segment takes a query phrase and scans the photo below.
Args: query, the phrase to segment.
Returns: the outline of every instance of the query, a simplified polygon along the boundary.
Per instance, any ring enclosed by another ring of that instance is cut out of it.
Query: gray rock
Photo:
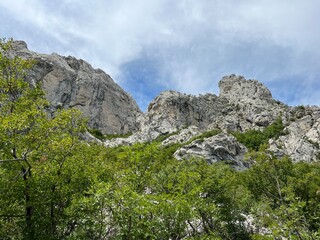
[[[270,141],[269,144],[270,145],[269,150],[273,152],[278,156],[282,156],[286,155],[295,161],[307,161],[305,162],[320,161],[320,119],[317,115],[307,115],[301,118],[294,121],[288,126],[284,129],[288,134],[279,138],[279,139]]]
[[[219,128],[226,131],[245,131],[254,128],[263,128],[269,125],[284,112],[289,108],[286,105],[274,100],[269,90],[256,80],[247,80],[240,76],[232,75],[223,78],[219,83],[220,89],[220,93],[219,97],[213,94],[208,94],[196,96],[184,94],[174,91],[167,91],[163,92],[150,103],[145,117],[141,124],[140,130],[146,132],[152,133],[155,137],[160,134],[171,133],[190,126],[196,126],[202,131]]]
[[[246,130],[257,127],[265,127],[269,125],[285,112],[288,111],[288,106],[280,102],[273,99],[270,91],[263,84],[256,80],[247,80],[242,76],[237,76],[233,74],[232,75],[223,77],[219,84],[220,92],[219,97],[227,99],[231,105],[232,104],[236,108],[239,115],[244,117],[240,121],[241,129]]]
[[[106,140],[104,143],[105,146],[108,147],[128,146],[138,143],[143,143],[148,142],[152,140],[147,134],[143,134],[142,132],[137,132],[132,135],[128,137],[124,138],[120,137],[121,138],[114,138],[110,140]]]
[[[193,137],[202,134],[196,126],[191,126],[187,128],[182,130],[177,134],[171,136],[166,139],[161,144],[165,146],[178,143],[180,144],[184,143],[188,141]]]
[[[97,128],[105,134],[123,133],[134,132],[129,138],[119,138],[105,141],[105,146],[112,147],[122,145],[131,145],[138,142],[147,142],[155,139],[160,135],[179,132],[163,141],[163,145],[178,143],[184,143],[200,133],[214,129],[221,129],[225,133],[232,131],[246,131],[250,129],[262,129],[269,125],[280,116],[286,126],[288,134],[269,141],[269,149],[279,156],[289,155],[294,161],[320,161],[320,108],[307,106],[289,107],[282,103],[273,99],[270,91],[261,83],[256,80],[247,80],[241,76],[232,75],[223,77],[219,83],[220,95],[208,94],[196,96],[184,94],[174,91],[167,91],[163,92],[151,102],[146,113],[142,113],[134,100],[115,83],[109,75],[98,69],[94,69],[87,62],[70,57],[64,57],[57,54],[41,54],[29,51],[25,42],[16,40],[9,55],[35,59],[38,63],[29,71],[28,78],[31,84],[41,83],[52,106],[52,111],[61,108],[76,108],[81,110],[88,119],[90,128]],[[203,142],[197,141],[180,149],[174,154],[178,158],[193,156],[202,156],[210,162],[228,160],[234,166],[240,169],[244,167],[243,155],[246,150],[232,136],[221,134],[207,139]],[[87,133],[82,137],[89,141],[95,141],[93,136]]]
[[[237,76],[233,74],[232,75],[223,77],[219,83],[220,92],[219,96],[227,99],[232,102],[237,103],[246,103],[250,104],[251,103],[255,105],[262,105],[272,103],[274,102],[271,93],[263,84],[256,80],[247,80],[242,76]]]
[[[204,141],[196,140],[188,145],[184,146],[177,150],[174,154],[175,158],[179,160],[184,159],[189,159],[193,157],[200,157],[206,159],[210,163],[219,162],[223,161],[237,169],[242,170],[248,167],[248,164],[244,160],[244,156],[247,151],[246,147],[239,143],[233,136],[225,134],[218,134],[218,135],[208,138],[207,137]]]
[[[161,134],[174,132],[190,126],[195,126],[203,130],[207,128],[217,117],[227,115],[229,111],[233,111],[227,100],[220,98],[213,94],[209,94],[197,96],[184,94],[173,91],[164,91],[150,103],[146,115],[145,120],[142,125],[142,128],[149,128],[151,131],[155,131]]]
[[[89,119],[88,123],[90,128],[96,128],[105,134],[118,134],[132,132],[138,129],[138,124],[137,120],[138,116],[142,114],[134,99],[117,85],[110,76],[101,70],[92,68],[92,66],[83,60],[72,57],[64,57],[57,54],[53,54],[49,55],[36,53],[28,50],[26,43],[22,41],[15,41],[13,45],[12,55],[16,55],[25,58],[30,58],[35,59],[37,63],[30,71],[28,75],[29,82],[35,83],[40,81],[46,93],[46,97],[50,102],[54,110],[58,108],[76,108],[82,111],[85,117]]]

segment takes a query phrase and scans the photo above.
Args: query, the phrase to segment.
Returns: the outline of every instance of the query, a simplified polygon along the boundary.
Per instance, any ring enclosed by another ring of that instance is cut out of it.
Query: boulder
[[[191,139],[191,138],[201,134],[201,133],[198,128],[199,127],[194,126],[190,126],[189,128],[183,129],[177,134],[171,136],[166,139],[162,142],[162,145],[167,146],[173,144],[181,144],[185,143]]]
[[[222,133],[205,139],[203,141],[199,140],[196,140],[189,144],[180,148],[174,153],[174,157],[179,160],[184,159],[189,159],[193,157],[198,157],[203,158],[211,164],[215,162],[224,162],[232,166],[238,170],[243,170],[249,166],[244,160],[244,156],[247,151],[246,147],[239,143],[233,136],[226,134]]]

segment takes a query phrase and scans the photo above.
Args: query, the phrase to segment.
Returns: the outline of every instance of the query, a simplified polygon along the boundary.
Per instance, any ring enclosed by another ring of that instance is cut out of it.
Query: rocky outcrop
[[[256,80],[247,80],[241,76],[231,75],[222,78],[219,84],[220,92],[219,96],[212,94],[201,95],[197,96],[184,94],[173,91],[167,91],[162,93],[151,102],[147,112],[141,124],[140,129],[144,136],[149,136],[148,139],[153,139],[161,134],[177,132],[181,135],[175,135],[164,141],[163,145],[184,141],[188,135],[184,131],[178,131],[190,126],[196,126],[201,133],[212,129],[221,129],[226,133],[232,131],[246,131],[250,129],[262,129],[274,122],[277,118],[281,117],[283,122],[287,127],[285,130],[288,134],[280,137],[279,139],[270,139],[270,150],[279,156],[288,155],[295,161],[316,161],[320,160],[320,138],[319,121],[320,111],[318,107],[290,107],[272,98],[271,92],[261,83]],[[209,159],[211,148],[207,151],[200,141],[182,148],[176,155],[178,158],[181,153],[183,157],[193,155],[205,157],[209,161],[215,161],[219,158]],[[240,156],[236,161],[242,161]]]
[[[116,139],[105,143],[109,146],[117,146],[123,144],[129,145],[138,142],[150,141],[163,134],[177,133],[166,139],[162,144],[167,145],[177,143],[184,144],[192,138],[203,132],[215,129],[221,129],[226,133],[234,131],[246,131],[250,129],[262,129],[280,117],[286,126],[285,130],[287,134],[276,139],[269,139],[269,150],[279,157],[286,155],[290,157],[295,161],[320,161],[320,107],[290,107],[273,99],[270,91],[261,83],[255,80],[247,80],[241,76],[231,75],[225,77],[219,82],[220,92],[219,96],[212,94],[201,95],[197,96],[184,94],[173,91],[167,91],[162,93],[151,102],[145,116],[141,115],[140,130],[127,139]],[[208,162],[226,161],[237,168],[242,169],[247,166],[244,162],[244,153],[243,146],[236,142],[235,138],[223,134],[207,139],[203,142],[199,140],[181,148],[175,153],[175,157],[179,159],[195,156],[206,158]],[[230,149],[239,149],[231,152]]]
[[[233,103],[239,103],[253,105],[257,106],[262,105],[267,105],[271,104],[276,100],[273,100],[271,92],[260,82],[256,80],[246,80],[243,76],[239,76],[232,74],[233,75],[223,77],[220,81],[219,84],[220,93],[219,96],[227,99]]]
[[[209,163],[220,162],[222,161],[232,166],[238,170],[243,170],[249,166],[244,162],[244,156],[247,151],[246,147],[241,144],[232,136],[225,134],[218,134],[218,135],[204,139],[203,141],[198,139],[187,145],[177,150],[174,154],[175,158],[180,159],[189,159],[193,157],[200,157],[206,159]]]
[[[286,155],[295,161],[305,161],[307,162],[320,161],[320,108],[316,107],[299,107],[292,109],[291,116],[297,116],[300,118],[293,118],[291,123],[285,128],[286,135],[282,136],[276,140],[270,140],[270,146],[269,150],[275,153],[279,157]],[[303,110],[304,114],[300,114]]]
[[[228,111],[232,111],[232,109],[228,107],[228,102],[224,99],[222,99],[213,94],[209,94],[197,96],[189,95],[173,91],[164,91],[150,103],[148,109],[144,125],[149,127],[151,129],[160,133],[173,132],[192,125],[204,130],[217,116],[227,114]]]
[[[137,132],[132,135],[128,137],[124,137],[114,138],[109,140],[105,140],[103,144],[107,147],[129,146],[138,143],[143,143],[148,142],[154,140],[150,138],[149,135],[145,134],[141,132]]]
[[[220,79],[219,86],[220,92],[219,97],[227,99],[231,105],[233,105],[237,111],[238,115],[242,116],[240,119],[240,125],[243,130],[247,130],[256,127],[265,127],[269,125],[278,117],[288,110],[288,106],[287,106],[280,102],[273,99],[271,93],[263,84],[256,80],[247,80],[242,76],[237,76],[233,74],[233,75],[223,77],[221,81]]]
[[[108,140],[103,143],[108,147],[113,147],[121,145],[129,145],[139,142],[147,142],[153,140],[162,135],[174,134],[161,143],[165,146],[176,143],[183,144],[201,133],[214,129],[220,129],[225,133],[236,131],[246,131],[250,129],[263,129],[280,117],[286,126],[285,130],[287,134],[276,139],[270,139],[268,148],[278,156],[288,155],[295,161],[304,161],[311,162],[320,160],[320,107],[290,107],[274,99],[270,91],[261,83],[256,80],[247,80],[241,76],[231,75],[222,78],[219,83],[220,95],[210,94],[195,96],[172,91],[163,92],[151,102],[146,113],[142,113],[134,100],[113,81],[111,77],[101,70],[92,68],[88,63],[70,56],[66,57],[55,54],[41,54],[29,51],[25,42],[21,41],[14,41],[10,55],[37,60],[35,66],[30,70],[27,78],[32,84],[41,83],[53,110],[60,108],[79,108],[88,119],[89,127],[98,129],[105,134],[120,134],[134,132],[130,137]],[[227,160],[239,168],[245,167],[242,161],[245,150],[234,138],[228,135],[222,134],[202,141],[198,140],[180,149],[175,155],[178,158],[193,156],[202,156],[210,162]],[[88,134],[82,137],[91,141],[96,141],[92,135]]]
[[[36,59],[36,64],[30,71],[28,77],[29,81],[34,83],[41,82],[47,98],[51,104],[53,110],[59,108],[75,108],[80,109],[89,120],[89,127],[99,129],[102,133],[115,134],[121,134],[136,131],[138,127],[137,117],[142,114],[134,99],[116,84],[111,77],[101,70],[92,68],[92,66],[83,60],[72,57],[66,57],[55,54],[41,54],[29,51],[25,42],[21,41],[14,42],[11,54],[26,58]]]
[[[176,134],[173,135],[169,137],[162,142],[162,145],[167,146],[173,144],[182,144],[187,142],[194,137],[201,134],[201,133],[198,128],[199,127],[194,126],[190,126],[189,128],[183,129]]]
[[[231,75],[223,78],[219,83],[220,91],[220,95],[208,94],[196,96],[184,94],[174,91],[167,91],[163,92],[150,103],[148,110],[144,119],[141,123],[141,131],[151,133],[155,136],[166,133],[174,132],[192,125],[198,127],[201,131],[219,128],[226,131],[244,131],[254,128],[262,128],[270,124],[285,111],[289,108],[280,102],[273,99],[269,90],[256,80],[247,80],[241,76]]]

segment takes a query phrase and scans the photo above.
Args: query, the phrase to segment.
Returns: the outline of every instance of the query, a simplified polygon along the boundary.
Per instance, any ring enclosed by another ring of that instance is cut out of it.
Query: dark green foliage
[[[130,133],[120,134],[108,134],[104,135],[105,140],[110,140],[116,138],[126,138],[132,135],[131,131]]]
[[[232,133],[232,134],[239,142],[243,144],[249,149],[258,151],[260,146],[261,145],[267,143],[268,139],[260,130],[249,130],[245,133],[237,132]]]
[[[132,133],[120,134],[103,134],[99,129],[93,128],[95,129],[88,129],[90,128],[86,129],[95,137],[102,141],[109,140],[116,138],[126,138],[132,135]]]
[[[283,132],[284,126],[280,117],[277,120],[267,127],[261,131],[259,130],[249,130],[243,133],[241,132],[233,132],[232,135],[241,143],[245,145],[248,149],[258,151],[261,146],[267,144],[269,139],[272,138],[279,138],[280,136],[285,134],[284,130]]]
[[[94,128],[95,129],[90,129],[88,128],[89,133],[90,133],[95,137],[102,141],[106,140],[106,138],[104,134],[98,129]]]
[[[285,237],[289,239],[318,239],[319,236],[320,222],[318,215],[320,208],[320,196],[319,192],[320,188],[320,163],[309,164],[301,162],[294,164],[289,158],[278,159],[268,156],[263,153],[256,153],[256,164],[250,169],[242,173],[243,181],[253,196],[254,204],[251,213],[254,217],[257,225],[268,227],[272,231],[268,235],[276,238],[281,237]]]
[[[279,117],[277,120],[263,130],[263,134],[268,138],[274,138],[276,139],[283,135],[285,135],[284,128],[285,127],[282,122],[281,118]]]

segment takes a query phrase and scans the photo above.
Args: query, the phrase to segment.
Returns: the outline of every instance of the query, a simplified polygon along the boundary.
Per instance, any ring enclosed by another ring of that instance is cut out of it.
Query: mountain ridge
[[[196,96],[171,90],[162,92],[151,101],[146,112],[142,113],[134,99],[119,86],[110,76],[100,69],[93,69],[89,63],[70,56],[64,57],[57,54],[39,54],[28,50],[26,42],[16,40],[13,45],[12,54],[25,58],[31,58],[37,60],[36,64],[29,73],[28,78],[30,82],[42,82],[47,98],[50,102],[53,110],[60,108],[79,108],[89,120],[88,126],[104,134],[120,134],[133,133],[128,138],[119,137],[102,142],[107,147],[113,147],[121,145],[130,145],[135,143],[152,141],[161,136],[172,135],[172,142],[186,143],[194,137],[205,132],[219,129],[222,133],[227,135],[223,144],[233,142],[231,132],[261,131],[280,119],[284,126],[284,131],[288,134],[275,138],[270,138],[268,144],[268,150],[277,156],[289,156],[295,161],[320,161],[320,108],[316,106],[302,106],[292,107],[272,98],[271,91],[260,82],[232,74],[224,77],[219,82],[219,95],[209,93]],[[209,153],[218,154],[214,149],[223,147],[225,152],[236,147],[214,146],[218,142],[209,138],[204,140],[204,144],[196,144],[198,153],[203,156]],[[222,156],[229,156],[230,160],[239,160],[239,156],[229,153]],[[189,151],[180,149],[180,156]],[[222,159],[217,156],[211,156],[207,159]],[[242,150],[240,159],[244,159],[244,155]],[[243,149],[244,145],[237,147]]]

